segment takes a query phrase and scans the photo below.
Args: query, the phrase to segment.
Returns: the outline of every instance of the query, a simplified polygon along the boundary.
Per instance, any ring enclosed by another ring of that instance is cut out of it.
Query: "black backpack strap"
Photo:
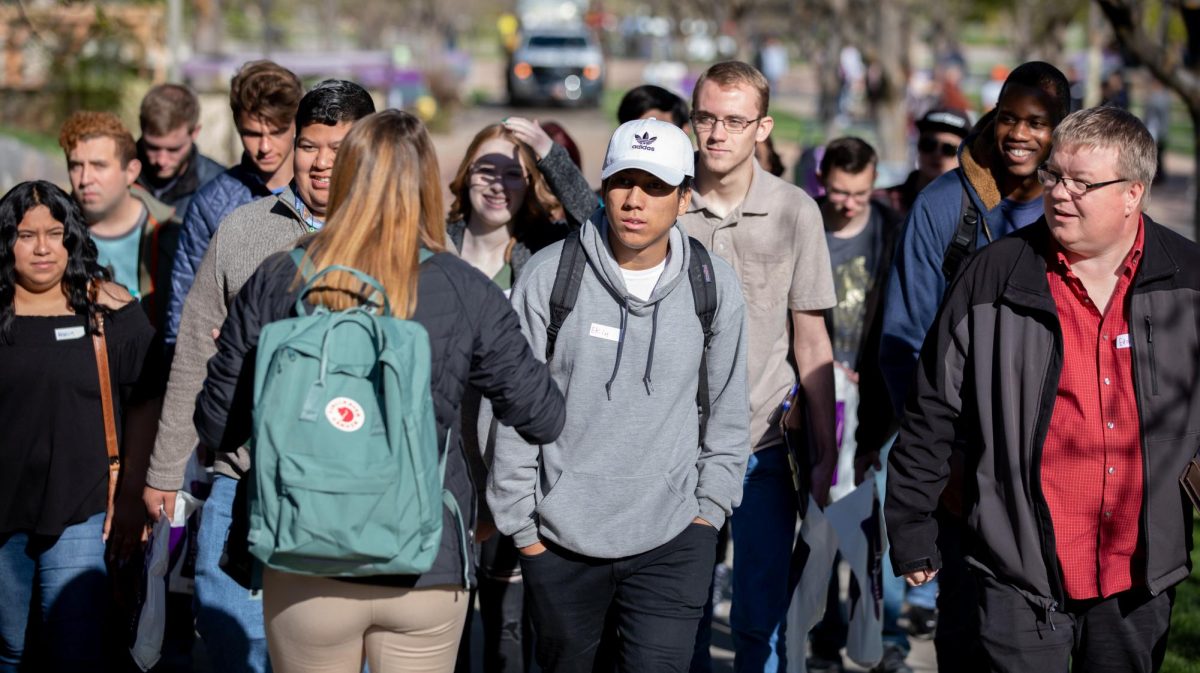
[[[951,243],[945,252],[942,268],[943,274],[947,284],[952,282],[962,263],[975,249],[978,235],[978,228],[981,218],[977,208],[970,197],[968,189],[964,187],[962,191],[962,202],[958,225]]]
[[[574,228],[564,240],[554,284],[550,299],[550,322],[547,326],[547,339],[545,357],[547,363],[552,359],[558,334],[563,324],[573,309],[578,296],[586,261],[579,230]]]
[[[691,286],[696,313],[702,326],[704,338],[699,373],[699,382],[697,390],[697,403],[700,415],[700,439],[704,438],[711,405],[707,367],[707,354],[713,335],[713,326],[717,309],[717,297],[715,277],[710,256],[703,244],[693,237],[689,237],[690,251],[688,276]]]

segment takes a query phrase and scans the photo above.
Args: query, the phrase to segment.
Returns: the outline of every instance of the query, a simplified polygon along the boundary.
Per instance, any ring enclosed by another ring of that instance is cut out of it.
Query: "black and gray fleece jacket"
[[[1017,589],[1032,605],[1052,613],[1065,599],[1051,518],[1039,478],[1042,456],[1063,363],[1063,335],[1046,276],[1046,258],[1053,242],[1044,219],[993,243],[971,258],[949,291],[922,351],[913,390],[909,394],[899,436],[890,456],[885,510],[893,564],[897,573],[942,566],[936,543],[939,526],[932,516],[948,477],[952,444],[964,449],[967,458],[964,503],[968,531],[967,558],[975,569]],[[1129,292],[1127,305],[1136,395],[1141,428],[1144,481],[1140,537],[1145,550],[1144,585],[1155,595],[1188,577],[1192,510],[1177,480],[1200,444],[1200,247],[1146,218],[1143,255]]]

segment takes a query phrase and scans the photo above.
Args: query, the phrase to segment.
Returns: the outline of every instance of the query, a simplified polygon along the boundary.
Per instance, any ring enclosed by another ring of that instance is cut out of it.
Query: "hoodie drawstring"
[[[606,382],[605,387],[607,399],[611,402],[611,387],[617,376],[621,360],[627,325],[627,308],[623,302],[621,305],[621,314],[618,341],[616,357],[613,370],[610,379]]]
[[[643,381],[648,395],[653,394],[653,385],[651,377],[655,347],[655,342],[657,330],[657,319],[661,302],[655,302],[652,317],[652,329],[646,366]]]

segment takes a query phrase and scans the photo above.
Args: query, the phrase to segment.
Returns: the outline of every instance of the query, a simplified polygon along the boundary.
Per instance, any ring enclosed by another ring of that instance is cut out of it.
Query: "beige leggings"
[[[409,589],[355,583],[325,578],[304,576],[266,569],[264,573],[264,618],[272,668],[277,673],[361,673],[364,652],[372,673],[411,672],[453,672],[470,596],[460,587],[440,587]]]

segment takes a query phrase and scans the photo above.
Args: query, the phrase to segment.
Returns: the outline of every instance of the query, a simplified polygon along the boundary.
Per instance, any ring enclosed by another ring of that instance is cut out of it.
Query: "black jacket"
[[[880,213],[882,224],[878,231],[879,257],[866,295],[863,316],[864,322],[857,360],[853,365],[859,376],[858,424],[855,438],[857,456],[880,450],[896,431],[898,424],[879,365],[879,349],[882,330],[883,306],[887,282],[891,272],[896,244],[904,222],[893,209],[878,199],[872,199],[869,205]],[[833,309],[825,311],[826,330],[833,338]],[[817,204],[823,205],[826,197],[822,197]]]
[[[1018,590],[1033,605],[1052,613],[1065,599],[1051,518],[1040,480],[1042,450],[1053,411],[1063,360],[1062,332],[1046,275],[1046,260],[1052,242],[1044,219],[990,245],[971,258],[949,291],[921,353],[914,390],[909,395],[900,434],[891,453],[885,507],[893,565],[898,574],[940,565],[934,510],[946,481],[952,443],[963,449],[966,460],[965,504],[968,563]],[[1146,218],[1143,255],[1127,296],[1134,385],[1139,413],[1144,476],[1140,543],[1145,553],[1145,576],[1138,579],[1155,595],[1189,576],[1192,512],[1177,480],[1200,443],[1200,341],[1196,328],[1200,315],[1200,247]]]
[[[199,152],[194,144],[189,155],[188,164],[183,173],[166,181],[160,181],[150,175],[148,161],[143,140],[139,139],[137,146],[138,157],[143,165],[143,170],[136,181],[157,199],[174,208],[181,222],[194,193],[225,170],[224,166]]]
[[[433,395],[440,445],[444,447],[448,431],[455,430],[446,469],[445,485],[457,498],[461,510],[468,519],[468,549],[462,550],[457,526],[448,510],[444,511],[442,546],[432,569],[421,576],[372,578],[380,583],[422,587],[440,585],[474,585],[473,576],[463,580],[464,553],[474,560],[474,517],[477,498],[458,435],[460,404],[467,383],[490,397],[497,416],[532,443],[547,443],[557,438],[565,422],[565,402],[544,364],[535,358],[520,330],[518,318],[500,290],[482,275],[452,254],[438,254],[422,264],[419,277],[417,308],[412,318],[426,328],[431,340]],[[294,316],[296,265],[287,253],[277,253],[266,260],[240,290],[223,325],[217,353],[208,363],[208,377],[197,400],[195,419],[201,443],[223,451],[234,451],[250,438],[255,350],[262,327],[271,322]]]

